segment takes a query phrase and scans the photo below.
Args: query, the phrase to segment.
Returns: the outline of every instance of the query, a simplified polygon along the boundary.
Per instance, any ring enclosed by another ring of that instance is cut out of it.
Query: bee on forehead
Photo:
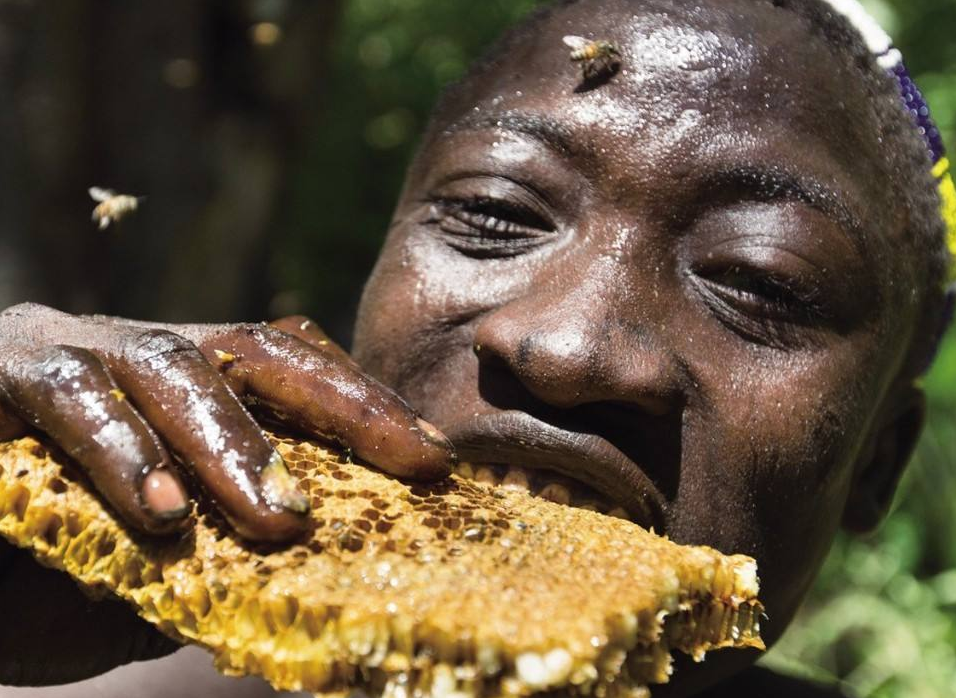
[[[563,38],[563,43],[571,49],[570,60],[574,62],[580,62],[582,66],[582,75],[585,82],[612,75],[619,69],[621,61],[621,52],[617,45],[607,40],[590,40],[580,36],[568,35]]]
[[[126,215],[136,210],[145,197],[139,197],[117,193],[110,189],[105,189],[98,187],[89,187],[88,192],[93,200],[99,202],[92,212],[92,221],[98,222],[100,231],[107,228],[111,222],[116,222]]]

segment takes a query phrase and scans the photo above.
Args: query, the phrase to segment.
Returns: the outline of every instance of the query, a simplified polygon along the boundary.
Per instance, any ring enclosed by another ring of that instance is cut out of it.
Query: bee
[[[136,210],[145,197],[140,197],[118,194],[112,190],[98,187],[91,187],[87,190],[92,199],[98,202],[92,213],[92,221],[98,222],[100,231],[107,228],[111,222],[119,221],[124,216]]]
[[[599,77],[613,74],[620,67],[621,57],[620,49],[614,43],[604,40],[590,40],[580,36],[568,35],[563,38],[564,44],[572,49],[570,56],[570,61],[582,63],[583,80],[589,81]]]

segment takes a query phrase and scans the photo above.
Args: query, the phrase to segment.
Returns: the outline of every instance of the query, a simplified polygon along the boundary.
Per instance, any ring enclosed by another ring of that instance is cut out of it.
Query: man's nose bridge
[[[605,380],[626,382],[635,378],[634,372],[654,372],[664,353],[660,333],[662,308],[655,279],[646,277],[646,284],[637,284],[632,277],[639,272],[623,255],[599,255],[589,266],[579,266],[576,271],[561,275],[562,281],[554,280],[535,289],[523,300],[525,330],[519,333],[518,360],[546,363],[551,371],[568,371],[568,375],[600,377]]]
[[[576,271],[561,275],[564,281],[544,285],[531,293],[529,310],[536,320],[529,324],[529,335],[538,335],[539,340],[547,340],[552,352],[571,361],[580,361],[594,351],[606,357],[611,346],[619,348],[621,344],[643,345],[653,338],[652,326],[659,326],[658,291],[655,280],[645,276],[646,283],[638,285],[633,277],[647,272],[638,271],[622,252],[616,250],[598,256],[589,266],[579,266]]]

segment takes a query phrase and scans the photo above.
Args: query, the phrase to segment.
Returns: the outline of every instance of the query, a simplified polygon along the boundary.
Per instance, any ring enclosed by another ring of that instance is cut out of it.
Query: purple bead
[[[925,140],[933,162],[938,162],[943,156],[945,152],[940,133],[933,122],[928,104],[901,61],[889,71],[897,78],[899,85],[902,99],[908,110],[912,114],[918,128]]]

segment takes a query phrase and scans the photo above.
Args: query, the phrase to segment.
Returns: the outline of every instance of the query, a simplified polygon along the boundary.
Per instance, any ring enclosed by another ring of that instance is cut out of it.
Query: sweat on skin
[[[308,333],[303,318],[262,326],[149,326],[103,318],[74,318],[36,307],[18,307],[0,317],[3,348],[23,352],[64,345],[80,346],[96,380],[111,380],[129,395],[152,390],[168,396],[145,421],[186,462],[204,461],[224,490],[233,487],[203,444],[182,439],[196,401],[176,402],[177,386],[163,386],[166,371],[137,372],[145,363],[127,348],[154,331],[180,338],[161,360],[184,366],[182,386],[215,405],[233,400],[230,427],[254,440],[256,428],[232,392],[299,426],[349,443],[346,421],[369,423],[363,457],[394,472],[435,477],[448,470],[455,456],[436,428],[449,437],[462,460],[560,470],[590,484],[675,540],[753,555],[759,561],[771,643],[786,627],[841,523],[860,530],[874,526],[884,512],[922,424],[923,398],[906,366],[921,308],[903,299],[920,286],[900,251],[905,217],[895,205],[878,137],[882,129],[854,66],[791,11],[747,0],[695,3],[584,0],[555,10],[504,55],[473,72],[442,104],[407,177],[388,237],[360,305],[352,360]],[[600,37],[621,46],[622,68],[604,83],[584,91],[561,38],[569,33]],[[697,695],[753,662],[754,656],[734,651],[682,668],[661,695]],[[0,386],[22,381],[33,365],[28,359],[5,363]],[[252,464],[252,494],[223,496],[222,506],[255,500],[261,465]],[[414,435],[397,460],[385,433]],[[75,413],[37,413],[36,423],[69,424]],[[252,533],[276,532],[253,515],[244,520]],[[362,409],[370,395],[384,405],[378,412]],[[224,366],[216,349],[238,357]],[[26,413],[14,399],[15,421]]]

